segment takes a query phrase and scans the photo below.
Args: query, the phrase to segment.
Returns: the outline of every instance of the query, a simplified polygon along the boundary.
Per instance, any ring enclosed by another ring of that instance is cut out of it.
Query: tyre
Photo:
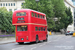
[[[46,40],[45,40],[47,43],[48,39],[48,35],[46,35]]]
[[[36,37],[36,43],[38,43],[39,42],[38,37],[37,35]]]
[[[67,34],[66,35],[67,37]]]
[[[24,44],[24,42],[18,42],[18,44]]]

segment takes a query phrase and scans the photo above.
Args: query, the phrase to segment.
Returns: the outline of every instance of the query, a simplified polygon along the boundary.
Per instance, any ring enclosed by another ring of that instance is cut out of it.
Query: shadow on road
[[[15,45],[31,45],[41,43],[43,43],[43,41],[39,41],[38,43],[34,42],[26,42],[23,44],[18,44],[18,43]]]

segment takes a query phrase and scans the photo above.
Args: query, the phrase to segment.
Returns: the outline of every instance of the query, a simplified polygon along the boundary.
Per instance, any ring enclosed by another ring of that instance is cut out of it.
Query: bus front
[[[13,15],[12,20],[12,24],[15,25],[15,30],[16,34],[15,32],[16,39],[16,43],[17,41],[20,45],[21,44],[25,42],[29,42],[29,38],[28,29],[28,23],[27,25],[28,21],[28,15],[27,11],[23,10],[18,10],[14,12]]]

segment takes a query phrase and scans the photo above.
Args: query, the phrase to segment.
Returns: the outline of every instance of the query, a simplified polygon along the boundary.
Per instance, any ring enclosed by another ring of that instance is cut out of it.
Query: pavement
[[[15,42],[15,37],[7,37],[5,38],[0,38],[0,46],[2,44],[13,43]]]

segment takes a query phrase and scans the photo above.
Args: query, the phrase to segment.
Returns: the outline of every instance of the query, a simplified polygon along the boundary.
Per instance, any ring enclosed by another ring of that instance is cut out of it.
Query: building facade
[[[67,31],[75,31],[75,26],[74,28],[75,24],[74,26],[75,23],[74,18],[74,10],[75,6],[74,6],[72,1],[70,0],[64,0],[65,5],[66,7],[70,7],[71,9],[72,14],[73,18],[73,23],[67,27]]]
[[[24,1],[25,2],[24,0],[0,0],[0,7],[6,7],[7,10],[10,11],[14,12],[16,10],[21,9],[21,4],[22,6]]]

